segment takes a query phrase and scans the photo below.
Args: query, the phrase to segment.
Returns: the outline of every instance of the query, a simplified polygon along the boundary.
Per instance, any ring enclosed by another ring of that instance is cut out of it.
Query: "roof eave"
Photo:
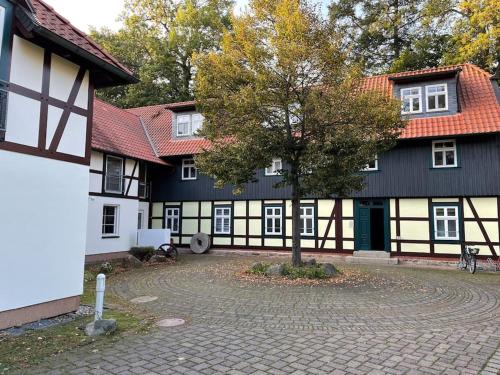
[[[80,57],[99,67],[114,76],[113,81],[111,85],[103,85],[99,87],[102,87],[117,85],[138,83],[140,79],[111,64],[105,61],[53,32],[40,25],[34,16],[24,9],[18,7],[16,11],[16,16],[21,19],[21,21],[28,31],[39,35],[58,45]],[[23,22],[24,21],[29,21],[29,23]]]
[[[456,69],[444,70],[446,71],[433,72],[418,74],[398,76],[396,75],[387,77],[389,80],[398,83],[403,83],[420,81],[425,80],[438,79],[447,77],[451,77],[455,76],[463,70],[460,68],[454,68]]]

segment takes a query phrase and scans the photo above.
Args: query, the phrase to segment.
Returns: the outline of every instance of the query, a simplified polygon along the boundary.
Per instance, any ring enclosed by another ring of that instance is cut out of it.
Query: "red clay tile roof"
[[[210,145],[209,141],[202,139],[181,139],[183,140],[172,139],[172,126],[173,112],[168,109],[172,105],[158,105],[131,109],[127,110],[141,117],[153,142],[157,147],[159,155],[163,157],[185,155],[198,153],[204,148]],[[181,106],[186,105],[184,101]],[[194,101],[189,103],[194,104]]]
[[[113,106],[95,98],[94,103],[93,132],[92,135],[92,148],[97,150],[109,152],[155,163],[162,164],[168,164],[157,157],[153,146],[149,140],[140,118],[132,113],[127,111]]]
[[[59,14],[50,6],[41,0],[30,0],[30,2],[34,11],[34,15],[37,21],[42,27],[63,38],[78,47],[95,56],[106,63],[109,64],[131,76],[134,74],[108,53],[96,43],[90,39],[87,35],[75,27],[66,19]]]
[[[489,74],[476,66],[469,64],[426,69],[418,71],[383,75],[365,78],[363,82],[363,88],[367,90],[375,90],[387,95],[393,95],[393,81],[389,78],[396,77],[415,76],[443,72],[453,72],[460,68],[459,85],[459,91],[461,112],[453,115],[446,115],[411,119],[400,137],[404,139],[463,135],[496,132],[500,132],[500,107],[492,87]],[[148,133],[157,150],[160,157],[179,156],[199,153],[203,148],[209,147],[209,142],[203,139],[190,139],[180,140],[172,139],[172,125],[173,113],[171,109],[194,104],[194,102],[184,102],[129,109],[127,111],[142,118]]]
[[[500,106],[496,98],[490,79],[491,75],[471,63],[451,66],[426,69],[419,71],[369,77],[364,80],[364,89],[377,90],[392,96],[393,82],[388,78],[397,77],[412,76],[422,74],[449,71],[461,69],[459,77],[459,97],[461,110],[458,114],[411,119],[400,138],[414,138],[461,135],[496,132],[500,132]]]

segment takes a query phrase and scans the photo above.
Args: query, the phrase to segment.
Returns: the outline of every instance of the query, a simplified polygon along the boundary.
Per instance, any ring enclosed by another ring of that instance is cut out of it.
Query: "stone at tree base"
[[[108,335],[116,331],[117,327],[117,323],[115,319],[102,319],[90,323],[86,326],[85,330],[85,334],[92,337],[97,336]]]
[[[167,261],[167,260],[166,256],[162,255],[156,255],[158,254],[154,255],[153,255],[148,262],[151,263],[162,263]]]
[[[143,266],[143,263],[138,259],[134,256],[129,254],[125,259],[124,257],[122,264],[126,267],[139,268]]]
[[[282,276],[284,272],[284,265],[282,264],[274,264],[269,267],[265,273],[266,276]]]
[[[322,270],[325,272],[326,276],[333,276],[337,274],[338,273],[334,265],[329,263],[325,263],[321,265]]]
[[[313,266],[317,264],[316,259],[312,258],[309,259],[308,259],[304,262],[304,266]]]

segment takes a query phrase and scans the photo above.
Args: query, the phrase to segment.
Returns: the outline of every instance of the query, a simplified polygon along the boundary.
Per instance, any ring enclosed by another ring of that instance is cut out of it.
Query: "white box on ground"
[[[151,246],[157,249],[162,245],[170,243],[171,235],[170,229],[138,229],[137,244],[140,247],[147,247]]]

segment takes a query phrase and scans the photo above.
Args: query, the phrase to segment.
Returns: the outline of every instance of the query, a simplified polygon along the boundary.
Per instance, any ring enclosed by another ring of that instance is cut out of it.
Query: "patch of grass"
[[[70,322],[40,330],[28,332],[20,336],[0,336],[0,374],[5,374],[14,370],[22,370],[37,364],[50,357],[79,347],[90,346],[97,349],[103,346],[117,341],[126,335],[147,333],[153,324],[153,317],[138,309],[127,301],[122,300],[117,296],[107,292],[105,298],[105,305],[104,318],[116,319],[118,323],[117,331],[113,335],[98,337],[87,337],[83,331],[86,325],[93,320],[93,316],[80,317]],[[90,267],[85,272],[84,292],[81,298],[81,304],[95,304],[95,271]]]
[[[272,264],[262,262],[258,262],[258,263],[253,264],[249,270],[247,272],[251,274],[264,275],[268,269],[271,265]]]
[[[284,276],[291,279],[324,279],[328,278],[323,268],[319,264],[310,266],[294,267],[291,265],[285,263],[284,272]]]

